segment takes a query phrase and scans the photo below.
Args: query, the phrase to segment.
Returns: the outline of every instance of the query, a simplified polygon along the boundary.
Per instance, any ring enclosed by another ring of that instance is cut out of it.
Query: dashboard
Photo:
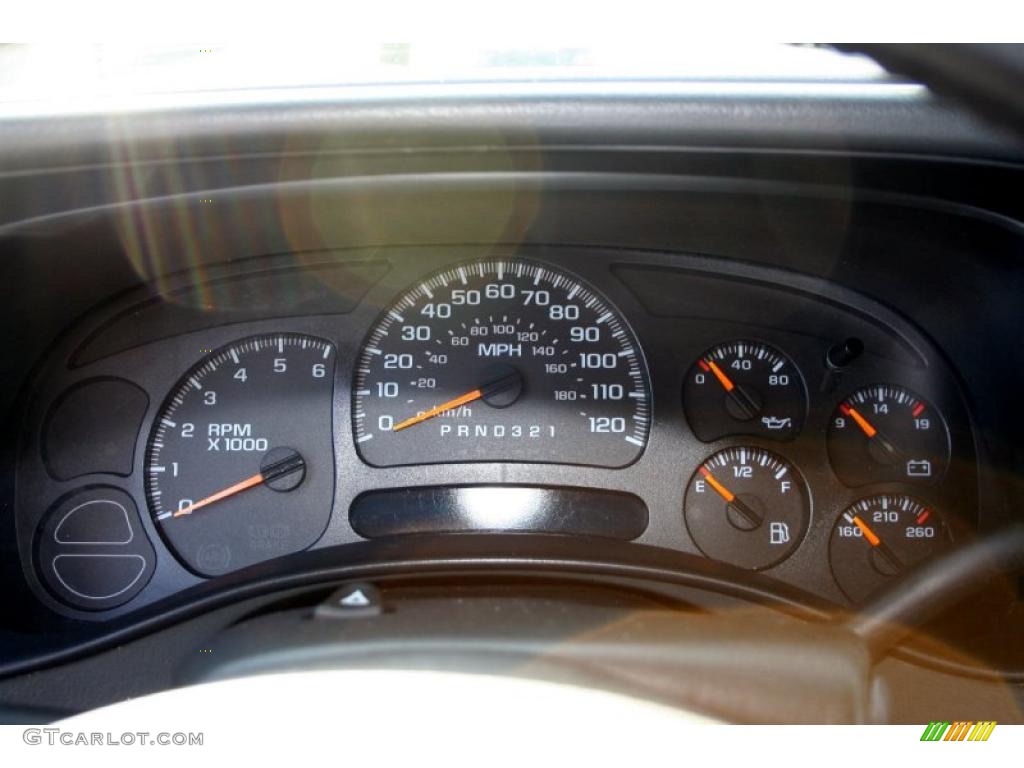
[[[781,638],[776,662],[802,670],[811,642],[957,551],[1019,521],[1024,461],[1019,385],[1024,349],[1018,342],[1024,230],[1020,144],[939,100],[881,86],[881,96],[664,94],[519,96],[511,102],[461,94],[425,110],[417,102],[280,105],[60,119],[45,137],[34,120],[3,122],[0,309],[11,332],[0,360],[0,408],[8,415],[0,453],[1,704],[75,711],[202,679],[214,638],[223,659],[253,646],[242,630],[256,626],[258,639],[309,639],[306,621],[342,580],[403,607],[341,632],[357,650],[383,637],[386,648],[451,647],[541,636],[539,653],[608,631],[643,664],[656,656],[624,619],[662,610],[696,622],[754,606],[800,624]],[[876,666],[896,690],[892,718],[918,722],[925,702],[954,689],[969,703],[1009,692],[1005,710],[1020,714],[1024,605],[1019,581],[1009,577],[946,610]],[[699,697],[730,676],[695,663],[644,679],[692,680]],[[820,680],[867,655],[858,650],[820,667]]]
[[[503,249],[455,246],[299,254],[241,266],[200,284],[189,274],[167,281],[162,303],[129,295],[83,322],[51,357],[31,400],[18,465],[19,554],[39,598],[60,613],[96,619],[131,611],[207,580],[291,554],[390,536],[508,531],[603,537],[685,552],[767,575],[842,606],[862,601],[897,575],[977,529],[977,465],[970,418],[955,377],[926,338],[895,311],[823,281],[703,256],[552,247]],[[286,316],[220,325],[206,317],[253,297],[291,308]],[[175,328],[168,315],[190,314],[197,329],[160,338],[153,330]]]

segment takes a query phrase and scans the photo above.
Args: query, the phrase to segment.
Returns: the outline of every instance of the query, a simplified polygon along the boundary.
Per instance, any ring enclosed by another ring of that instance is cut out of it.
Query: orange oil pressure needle
[[[708,360],[707,363],[713,373],[718,380],[727,392],[731,392],[735,386],[731,380],[714,361]]]
[[[839,407],[841,411],[844,415],[851,416],[867,437],[872,438],[877,434],[877,430],[855,409],[848,405],[844,404]]]
[[[722,485],[703,465],[699,470],[700,473],[712,487],[717,492],[730,504],[736,499],[735,495]]]
[[[238,493],[263,483],[265,479],[263,473],[258,473],[211,495],[188,506],[174,512],[173,517],[177,517],[187,515],[201,508],[234,495]]]
[[[391,430],[396,432],[407,428],[439,415],[445,412],[474,401],[480,399],[484,394],[481,389],[476,389],[460,396],[434,407],[429,410],[418,415],[405,420],[395,425]]]
[[[868,542],[874,547],[880,546],[881,540],[859,516],[853,516],[852,521],[861,531]]]

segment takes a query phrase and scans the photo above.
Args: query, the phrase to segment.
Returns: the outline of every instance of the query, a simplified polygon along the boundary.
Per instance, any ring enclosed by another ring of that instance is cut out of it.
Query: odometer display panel
[[[605,298],[571,274],[544,264],[517,259],[469,262],[437,273],[408,291],[380,316],[359,355],[354,383],[353,426],[358,453],[371,466],[387,466],[457,462],[525,462],[574,464],[617,468],[632,464],[645,449],[650,425],[650,382],[645,360],[634,333],[617,310]]]

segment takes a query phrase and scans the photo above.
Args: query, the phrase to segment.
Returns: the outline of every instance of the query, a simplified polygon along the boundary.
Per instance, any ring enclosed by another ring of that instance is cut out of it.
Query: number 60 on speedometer
[[[651,411],[649,373],[636,337],[620,313],[602,296],[570,273],[531,261],[509,259],[468,262],[437,273],[406,292],[384,312],[370,332],[357,360],[352,414],[356,445],[363,460],[375,466],[457,462],[534,462],[623,467],[635,461],[646,447]]]

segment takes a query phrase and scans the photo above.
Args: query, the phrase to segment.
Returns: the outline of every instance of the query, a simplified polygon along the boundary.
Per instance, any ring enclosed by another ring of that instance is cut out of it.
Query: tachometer
[[[193,571],[210,577],[308,547],[321,535],[330,516],[334,485],[332,410],[334,346],[324,340],[297,334],[276,334],[246,339],[214,352],[189,371],[173,389],[156,417],[146,456],[146,490],[151,512],[171,550]]]
[[[367,464],[382,466],[454,462],[531,462],[623,467],[635,461],[645,448],[650,424],[650,387],[647,366],[636,338],[624,318],[606,299],[575,276],[543,264],[517,259],[469,262],[435,274],[404,294],[385,312],[370,333],[357,361],[353,405],[353,427],[358,451]]]

